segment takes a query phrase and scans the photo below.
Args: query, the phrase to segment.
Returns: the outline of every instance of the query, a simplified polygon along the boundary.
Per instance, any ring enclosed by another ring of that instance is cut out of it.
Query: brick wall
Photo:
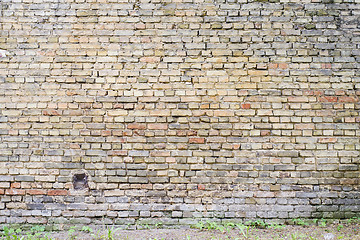
[[[277,0],[58,0],[1,0],[0,8],[0,223],[97,224],[122,224],[161,221],[167,224],[190,224],[202,218],[243,219],[341,218],[359,216],[360,208],[359,178],[360,38],[360,0]]]

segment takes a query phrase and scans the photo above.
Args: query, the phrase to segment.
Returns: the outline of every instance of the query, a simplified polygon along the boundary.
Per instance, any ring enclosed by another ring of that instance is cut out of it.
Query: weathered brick
[[[68,195],[68,191],[66,190],[49,190],[47,193],[48,196],[59,196]]]
[[[130,3],[114,1],[87,1],[85,6],[71,0],[54,6],[34,0],[17,0],[13,7],[2,8],[5,17],[0,23],[4,37],[0,38],[0,173],[0,221],[4,223],[65,224],[134,224],[137,220],[155,224],[155,218],[163,219],[166,224],[191,224],[202,218],[237,218],[273,218],[288,219],[302,217],[352,217],[359,207],[359,107],[359,41],[356,17],[358,6],[347,1],[311,1],[290,4],[286,1],[263,3],[256,1],[239,0],[239,5],[226,0],[220,4],[202,0],[195,2],[187,1],[162,5],[157,1]],[[30,28],[29,19],[36,24]]]

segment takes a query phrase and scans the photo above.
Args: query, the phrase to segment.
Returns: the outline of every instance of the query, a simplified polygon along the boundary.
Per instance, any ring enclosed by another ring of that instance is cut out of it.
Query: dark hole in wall
[[[84,189],[88,188],[88,178],[86,174],[84,173],[80,173],[82,174],[74,174],[73,179],[73,185],[74,189],[81,190],[79,189]]]

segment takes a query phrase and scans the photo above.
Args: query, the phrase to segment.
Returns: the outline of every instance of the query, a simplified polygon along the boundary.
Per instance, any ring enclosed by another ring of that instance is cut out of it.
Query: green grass
[[[268,234],[266,239],[279,240],[307,240],[324,239],[325,235],[332,235],[336,237],[332,239],[358,239],[360,231],[360,217],[353,218],[334,222],[328,219],[316,219],[312,220],[306,219],[293,219],[289,222],[294,226],[270,222],[265,222],[259,219],[243,222],[226,222],[207,220],[198,222],[192,227],[199,230],[194,236],[194,232],[183,236],[184,240],[198,239],[202,234],[207,237],[202,239],[236,240],[249,239],[265,239],[263,234]],[[119,228],[112,227],[104,228],[96,231],[88,226],[72,226],[66,231],[62,231],[60,233],[51,233],[61,237],[55,239],[72,240],[80,239],[95,240],[109,240],[134,239],[131,233],[127,236],[122,236]],[[24,226],[10,225],[4,226],[0,234],[0,240],[55,240],[46,229],[45,226],[32,226],[31,228]],[[156,235],[148,236],[145,233],[144,238],[139,238],[142,240],[154,240],[167,239]],[[146,227],[145,230],[154,230],[165,227],[161,222]]]
[[[24,232],[23,232],[21,228],[13,228],[6,226],[3,227],[3,231],[1,235],[1,239],[8,240],[52,240],[48,233],[45,232],[45,227],[36,225],[36,226],[31,227],[30,231]]]
[[[305,226],[309,226],[310,224],[306,221],[303,219],[301,219],[297,218],[299,219],[294,219],[292,220],[294,225]]]
[[[45,232],[45,227],[36,225],[32,227],[29,231],[23,231],[20,227],[16,228],[9,227],[4,225],[0,238],[2,240],[55,240],[54,238],[50,237],[50,233]],[[78,236],[80,232],[87,233],[91,235],[91,239],[102,240],[114,240],[116,239],[115,235],[115,231],[118,231],[114,227],[108,228],[103,231],[99,230],[96,232],[91,228],[87,226],[83,226],[80,230],[77,226],[72,226],[68,229],[67,234],[66,240],[74,240],[79,239]]]

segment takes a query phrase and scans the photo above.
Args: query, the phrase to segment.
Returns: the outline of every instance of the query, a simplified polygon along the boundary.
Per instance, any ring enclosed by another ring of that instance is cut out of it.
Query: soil
[[[271,228],[262,229],[253,227],[243,228],[243,231],[237,228],[230,230],[214,230],[182,229],[157,229],[135,230],[126,230],[116,229],[109,233],[107,229],[100,230],[89,233],[78,231],[71,234],[68,232],[62,232],[52,233],[51,236],[56,239],[84,239],[88,240],[97,239],[111,239],[116,240],[120,239],[135,240],[206,240],[235,240],[248,239],[281,240],[308,240],[333,240],[337,239],[356,240],[360,240],[360,224],[335,224],[324,227],[316,226],[298,226],[286,225],[275,229]]]

